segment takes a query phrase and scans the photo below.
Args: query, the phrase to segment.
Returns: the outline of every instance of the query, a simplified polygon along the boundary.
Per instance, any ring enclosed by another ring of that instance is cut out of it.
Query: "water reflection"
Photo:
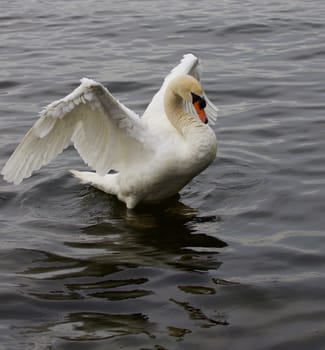
[[[202,269],[217,268],[220,264],[215,257],[219,249],[228,246],[225,242],[216,237],[220,218],[215,216],[201,216],[197,210],[185,205],[177,197],[161,205],[140,207],[135,210],[129,210],[113,197],[109,197],[91,189],[82,199],[81,205],[85,208],[91,208],[91,213],[85,210],[88,216],[82,219],[93,224],[82,227],[81,231],[88,239],[83,241],[65,242],[66,246],[82,249],[92,249],[99,248],[105,250],[105,259],[120,263],[122,260],[128,263],[154,265],[175,265],[179,260],[179,267],[193,269]],[[210,251],[214,253],[214,266],[201,264],[195,267],[184,262],[199,260],[198,256],[206,257]],[[202,231],[204,224],[210,224],[207,232]],[[205,252],[199,251],[206,247]]]
[[[215,314],[210,316],[192,301],[192,297],[217,298],[216,285],[213,279],[219,277],[215,274],[221,263],[217,254],[228,244],[214,236],[220,219],[214,216],[205,217],[199,215],[198,211],[183,204],[177,198],[166,204],[155,207],[143,207],[133,211],[127,210],[119,202],[99,196],[93,206],[93,193],[92,189],[81,198],[81,207],[85,208],[86,202],[93,212],[84,211],[89,216],[81,218],[83,222],[91,222],[87,225],[81,225],[80,230],[72,235],[68,232],[64,244],[67,254],[48,252],[35,250],[29,252],[33,257],[32,262],[26,267],[21,276],[24,280],[24,291],[41,302],[42,308],[49,309],[50,314],[54,303],[58,320],[41,324],[42,332],[68,341],[79,340],[96,340],[141,334],[149,338],[162,331],[166,337],[181,338],[191,333],[190,323],[200,321],[203,328],[228,324],[224,316]],[[169,314],[176,315],[174,319],[161,314],[164,307]],[[41,333],[39,324],[30,332]],[[206,273],[213,270],[214,274]]]
[[[218,320],[215,316],[215,318],[211,318],[204,314],[200,308],[195,307],[188,302],[182,302],[171,299],[171,301],[183,308],[189,315],[191,319],[196,320],[203,321],[202,327],[206,328],[211,327],[217,325],[228,325],[228,323],[225,319],[225,315],[220,314],[219,316],[218,314]]]
[[[140,313],[134,314],[114,314],[92,313],[73,313],[68,316],[66,321],[62,323],[54,325],[50,327],[52,332],[59,333],[61,338],[67,340],[82,340],[87,341],[102,340],[119,336],[128,335],[144,334],[149,337],[154,337],[153,334],[155,328],[154,324],[150,322],[146,316]]]

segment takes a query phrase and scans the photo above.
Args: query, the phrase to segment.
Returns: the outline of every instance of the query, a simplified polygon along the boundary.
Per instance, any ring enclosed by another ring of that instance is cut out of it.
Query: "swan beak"
[[[208,123],[208,119],[206,114],[204,108],[206,104],[204,98],[200,98],[200,99],[194,102],[193,105],[199,117],[204,124],[206,124]]]

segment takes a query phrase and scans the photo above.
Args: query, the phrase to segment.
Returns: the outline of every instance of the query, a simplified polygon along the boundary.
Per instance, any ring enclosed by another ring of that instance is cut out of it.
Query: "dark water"
[[[215,128],[219,141],[218,160],[182,191],[179,199],[162,206],[129,211],[118,201],[93,189],[80,185],[66,173],[69,168],[86,168],[72,147],[55,161],[19,186],[11,186],[0,179],[0,349],[45,349],[49,350],[80,349],[251,349],[324,349],[325,343],[325,101],[325,4],[322,0],[306,1],[181,1],[173,3],[162,1],[13,1],[1,3],[0,28],[0,168],[10,155],[43,106],[71,91],[83,75],[101,81],[123,102],[140,113],[160,85],[164,76],[186,52],[193,52],[204,61],[203,83],[209,96],[220,107],[220,118]]]

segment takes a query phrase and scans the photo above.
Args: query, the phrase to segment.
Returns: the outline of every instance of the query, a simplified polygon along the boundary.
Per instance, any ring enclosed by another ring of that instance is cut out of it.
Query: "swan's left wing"
[[[134,171],[140,166],[142,161],[146,160],[152,155],[152,151],[148,133],[138,116],[113,97],[107,89],[100,83],[84,78],[79,86],[72,93],[61,99],[52,103],[42,111],[40,117],[25,136],[5,165],[1,172],[5,180],[17,184],[31,175],[33,171],[48,163],[65,149],[72,142],[83,160],[98,173],[102,175],[113,169],[119,171]]]
[[[144,119],[148,118],[152,118],[158,114],[158,112],[164,115],[163,99],[164,97],[165,91],[170,81],[180,75],[187,74],[192,76],[200,81],[202,72],[202,66],[198,58],[192,54],[185,54],[180,63],[175,67],[172,70],[166,77],[160,89],[153,98],[151,102],[147,108],[143,116]],[[205,99],[207,104],[206,109],[206,113],[209,120],[213,125],[216,122],[218,113],[218,108],[212,103],[208,97],[204,94]],[[185,103],[185,108],[192,114],[196,115],[193,105],[189,103]]]

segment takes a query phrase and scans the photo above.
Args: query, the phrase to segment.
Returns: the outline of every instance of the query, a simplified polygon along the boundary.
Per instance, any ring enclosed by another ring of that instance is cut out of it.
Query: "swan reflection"
[[[223,262],[219,259],[219,254],[228,244],[216,237],[220,218],[213,216],[201,216],[198,211],[185,205],[177,198],[158,207],[140,207],[136,210],[128,210],[116,200],[105,199],[96,208],[91,201],[95,201],[91,191],[82,198],[82,206],[92,207],[92,212],[83,217],[79,232],[67,234],[67,239],[64,243],[66,254],[56,254],[52,252],[34,251],[35,260],[23,271],[28,294],[46,303],[56,302],[60,321],[46,323],[46,332],[70,341],[75,340],[96,340],[141,334],[151,339],[162,326],[159,321],[168,322],[164,327],[165,337],[183,337],[191,333],[190,326],[192,319],[202,323],[202,327],[221,326],[228,324],[224,315],[212,314],[190,299],[193,297],[211,298],[212,303],[218,296],[213,278],[218,279],[217,271]],[[164,310],[175,314],[175,320],[163,314]]]

